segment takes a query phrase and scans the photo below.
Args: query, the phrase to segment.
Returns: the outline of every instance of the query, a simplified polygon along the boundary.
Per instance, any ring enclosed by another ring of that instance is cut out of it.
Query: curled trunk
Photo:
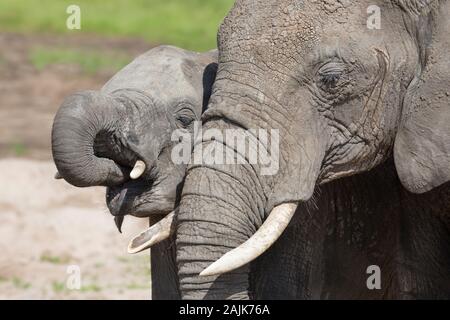
[[[53,158],[59,173],[64,179],[73,185],[78,187],[99,186],[110,186],[124,182],[127,176],[127,169],[123,168],[110,159],[98,157],[94,151],[94,144],[97,137],[101,134],[113,131],[119,118],[118,103],[111,97],[103,95],[99,92],[87,91],[72,95],[65,99],[54,120],[52,132],[52,148]]]

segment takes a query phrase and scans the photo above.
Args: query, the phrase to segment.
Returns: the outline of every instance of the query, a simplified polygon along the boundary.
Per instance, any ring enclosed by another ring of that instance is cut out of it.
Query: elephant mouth
[[[133,210],[140,202],[140,198],[146,193],[150,191],[153,184],[151,181],[140,179],[138,180],[131,180],[124,183],[120,185],[107,188],[106,195],[106,201],[108,208],[110,212],[113,216],[123,216],[128,214],[132,214]]]
[[[170,213],[177,204],[176,196],[170,190],[174,188],[167,188],[163,182],[159,183],[153,179],[146,179],[143,178],[135,180],[130,180],[118,186],[108,187],[106,191],[106,203],[110,212],[115,218],[116,225],[120,232],[124,216],[129,215],[141,218],[145,218],[156,215],[166,215]]]

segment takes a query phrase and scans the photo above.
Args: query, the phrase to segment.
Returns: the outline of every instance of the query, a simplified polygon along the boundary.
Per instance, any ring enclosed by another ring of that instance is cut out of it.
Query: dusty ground
[[[109,299],[121,298],[132,299],[150,299],[150,270],[148,253],[132,256],[126,253],[127,243],[132,236],[146,227],[147,221],[130,218],[124,222],[124,235],[118,233],[104,203],[104,188],[79,189],[52,178],[56,170],[51,160],[50,137],[52,119],[64,96],[72,92],[85,89],[98,89],[115,71],[94,75],[85,75],[75,66],[52,66],[41,71],[36,70],[29,61],[27,53],[34,46],[58,46],[122,51],[135,56],[151,47],[139,40],[116,40],[87,37],[80,38],[29,36],[0,33],[0,187],[0,278],[0,299],[66,299],[70,298]],[[68,266],[76,266],[81,272],[81,289],[71,290],[66,284],[72,274],[68,274]]]

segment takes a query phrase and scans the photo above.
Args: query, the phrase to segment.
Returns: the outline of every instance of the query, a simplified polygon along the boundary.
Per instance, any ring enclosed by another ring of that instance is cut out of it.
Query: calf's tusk
[[[298,204],[292,203],[286,203],[278,206],[273,209],[265,221],[255,234],[240,246],[228,252],[201,272],[199,276],[209,276],[222,274],[238,268],[254,260],[263,253],[277,240],[288,225],[296,210]]]
[[[176,210],[174,210],[165,217],[145,231],[144,231],[132,239],[129,244],[128,249],[128,253],[133,254],[140,252],[170,237],[174,232],[175,227],[174,220]]]
[[[146,168],[146,167],[145,163],[141,160],[137,160],[131,172],[130,173],[130,178],[134,180],[139,178],[144,172]]]

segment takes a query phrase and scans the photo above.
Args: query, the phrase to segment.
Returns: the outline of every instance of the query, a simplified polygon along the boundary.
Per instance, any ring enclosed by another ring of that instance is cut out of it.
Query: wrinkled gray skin
[[[255,298],[259,299],[358,298],[449,298],[450,234],[449,146],[449,109],[448,21],[449,9],[447,1],[354,1],[316,1],[306,4],[301,1],[247,0],[238,2],[225,20],[219,33],[220,68],[209,110],[204,116],[205,128],[275,128],[280,130],[282,155],[279,172],[274,176],[260,176],[257,166],[191,166],[187,176],[178,218],[175,265],[172,239],[152,248],[153,298]],[[254,233],[274,206],[288,201],[300,201],[300,205],[289,227],[270,250],[251,264],[219,277],[198,278],[198,273],[226,252],[242,243]],[[372,264],[380,265],[382,272],[382,289],[369,291],[366,286],[366,267]],[[366,30],[367,7],[375,3],[382,8],[382,30]],[[107,176],[115,184],[120,184],[135,159]],[[85,118],[90,127],[101,116],[96,112]],[[133,135],[124,137],[122,144],[133,142]],[[106,154],[106,158],[121,162],[114,154]],[[74,157],[78,156],[83,144],[76,146]],[[72,175],[83,176],[83,170]]]
[[[188,299],[230,298],[237,299],[260,298],[450,298],[450,189],[450,68],[449,55],[450,5],[448,1],[404,0],[330,1],[270,0],[238,0],[222,24],[218,35],[219,67],[208,109],[203,116],[203,129],[259,128],[280,130],[280,169],[274,176],[261,176],[258,164],[193,166],[188,169],[179,210],[176,243],[176,256],[181,296]],[[199,277],[200,272],[224,254],[247,240],[261,225],[273,207],[286,202],[300,202],[299,209],[282,237],[268,252],[252,263],[221,276]],[[382,272],[382,289],[370,291],[366,286],[366,268],[372,264],[380,265]],[[381,7],[382,30],[366,29],[367,9],[371,4]],[[217,141],[203,141],[203,149]]]
[[[54,120],[52,136],[52,150],[55,163],[61,176],[70,183],[78,187],[99,186],[107,186],[107,201],[108,207],[113,215],[123,215],[130,214],[140,217],[145,217],[155,214],[166,214],[173,210],[176,201],[177,191],[184,177],[185,165],[176,165],[170,161],[172,146],[179,141],[171,141],[171,136],[174,130],[179,129],[193,130],[193,122],[199,120],[210,94],[212,84],[215,78],[217,55],[215,51],[203,54],[199,54],[168,46],[160,46],[140,56],[114,76],[100,91],[89,91],[77,93],[65,99]],[[138,159],[146,163],[146,170],[142,177],[133,181],[129,177],[130,170]]]
[[[88,91],[77,93],[65,99],[54,120],[52,135],[52,145],[53,157],[59,173],[68,182],[78,187],[107,186],[106,199],[109,210],[117,218],[129,214],[140,217],[151,217],[154,222],[175,208],[179,200],[180,189],[185,175],[186,165],[176,165],[170,160],[172,147],[179,141],[170,141],[173,130],[180,129],[188,130],[192,135],[194,120],[199,120],[209,98],[217,67],[217,50],[200,54],[169,46],[161,46],[151,50],[137,58],[113,77],[100,91]],[[153,297],[170,298],[174,294],[178,297],[175,265],[171,255],[164,254],[165,248],[170,246],[170,241],[166,241],[152,248],[152,255],[159,258],[152,259]],[[146,163],[146,171],[138,180],[129,179],[129,174],[137,159]]]

